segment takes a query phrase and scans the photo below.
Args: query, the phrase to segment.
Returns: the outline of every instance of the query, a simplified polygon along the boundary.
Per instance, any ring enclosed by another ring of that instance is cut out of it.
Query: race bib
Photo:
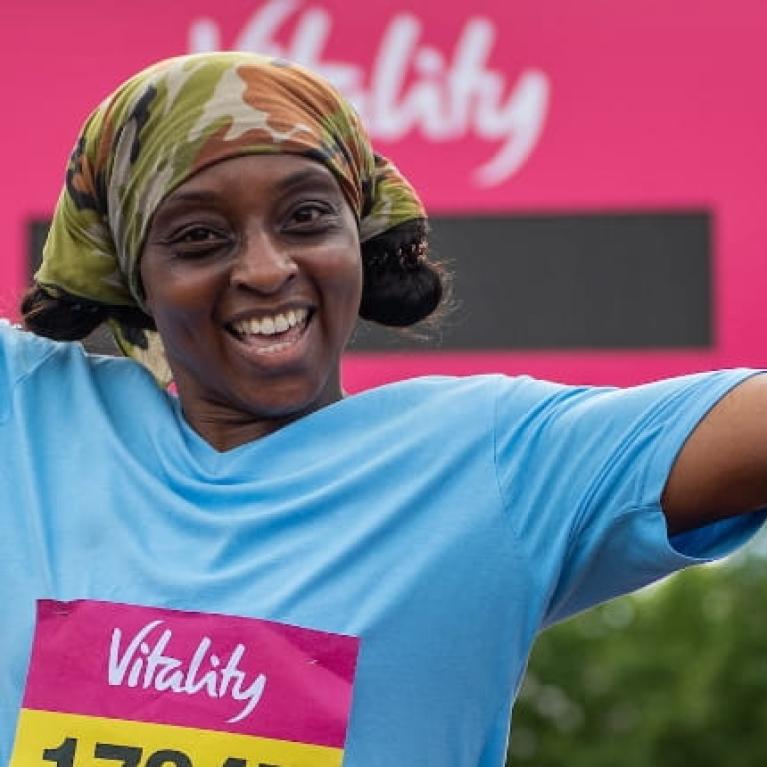
[[[255,619],[82,600],[70,602],[40,600],[30,666],[10,767],[338,767],[342,764],[359,642],[356,638]]]

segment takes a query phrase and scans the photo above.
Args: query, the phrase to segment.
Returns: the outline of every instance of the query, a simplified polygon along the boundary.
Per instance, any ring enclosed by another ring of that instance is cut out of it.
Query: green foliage
[[[658,586],[612,602],[547,631],[540,637],[531,659],[528,676],[515,710],[508,767],[755,767],[767,764],[767,560],[751,555],[728,565],[699,568],[676,576]]]

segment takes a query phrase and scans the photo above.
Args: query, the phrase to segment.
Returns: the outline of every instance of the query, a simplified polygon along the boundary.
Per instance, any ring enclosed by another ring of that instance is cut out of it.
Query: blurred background
[[[426,340],[360,327],[345,365],[345,385],[352,391],[422,373],[518,372],[571,383],[628,384],[710,368],[765,365],[767,217],[764,208],[767,174],[767,103],[763,97],[767,58],[767,6],[763,0],[419,0],[354,4],[340,0],[131,0],[3,0],[0,10],[0,61],[4,74],[1,131],[5,169],[1,177],[0,313],[13,317],[18,296],[34,271],[72,143],[85,116],[120,80],[157,59],[187,52],[231,48],[253,50],[297,60],[326,75],[357,105],[379,150],[391,157],[412,180],[433,216],[434,250],[455,272],[456,309]],[[512,766],[761,765],[767,753],[767,571],[758,542],[730,564],[692,572],[555,628],[541,638],[515,715]]]

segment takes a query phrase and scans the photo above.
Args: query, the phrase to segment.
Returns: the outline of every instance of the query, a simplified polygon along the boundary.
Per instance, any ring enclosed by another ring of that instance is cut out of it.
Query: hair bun
[[[363,280],[363,291],[359,313],[362,318],[388,326],[401,327],[412,325],[426,318],[436,310],[445,295],[446,274],[441,265],[428,260],[428,233],[425,219],[419,219],[401,224],[367,241],[362,244]]]
[[[23,295],[20,307],[23,325],[26,329],[41,336],[61,341],[72,341],[84,339],[100,325],[108,319],[112,318],[117,319],[130,328],[145,329],[154,329],[154,324],[150,317],[139,309],[132,307],[117,307],[102,305],[58,291],[54,296],[43,287],[35,284]]]
[[[61,341],[79,340],[86,337],[107,318],[108,314],[105,309],[95,304],[52,296],[42,287],[35,285],[24,294],[21,303],[21,311],[25,328],[39,335]]]

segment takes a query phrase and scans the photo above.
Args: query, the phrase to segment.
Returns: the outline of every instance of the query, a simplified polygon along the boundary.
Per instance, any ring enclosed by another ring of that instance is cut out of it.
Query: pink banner
[[[6,257],[2,263],[1,308],[10,313],[26,276],[26,220],[49,215],[57,195],[66,158],[83,116],[122,78],[155,59],[188,51],[221,48],[256,49],[296,59],[325,73],[352,99],[365,117],[376,145],[407,172],[433,212],[584,212],[706,209],[714,215],[714,347],[673,353],[504,353],[488,355],[416,355],[349,359],[346,369],[351,390],[424,371],[529,373],[566,380],[623,383],[695,369],[745,364],[763,365],[762,330],[767,324],[767,261],[763,256],[767,222],[762,210],[767,191],[767,166],[763,138],[767,133],[767,106],[761,96],[767,53],[767,7],[757,0],[620,3],[592,0],[434,2],[350,4],[335,0],[227,0],[161,4],[140,0],[131,3],[6,0],[0,11],[0,60],[6,73],[2,135],[7,149],[0,214]]]

